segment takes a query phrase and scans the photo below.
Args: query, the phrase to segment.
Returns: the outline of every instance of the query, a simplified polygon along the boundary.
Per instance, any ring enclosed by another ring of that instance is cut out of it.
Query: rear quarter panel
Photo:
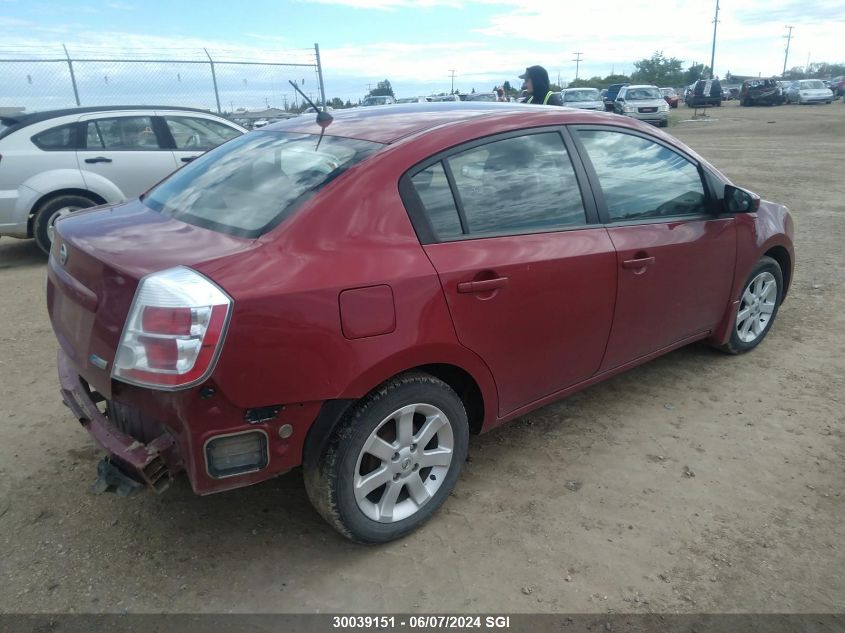
[[[220,284],[234,298],[234,312],[224,347],[212,379],[230,401],[241,407],[359,398],[390,377],[405,370],[430,363],[451,363],[465,370],[475,379],[485,400],[485,410],[495,415],[498,400],[491,374],[482,360],[458,343],[436,272],[416,237],[398,193],[398,179],[409,165],[397,149],[390,147],[338,178],[278,227],[261,238],[262,248],[221,265],[199,266],[199,270]],[[396,325],[392,332],[353,340],[344,336],[338,299],[343,290],[389,285],[393,293]]]

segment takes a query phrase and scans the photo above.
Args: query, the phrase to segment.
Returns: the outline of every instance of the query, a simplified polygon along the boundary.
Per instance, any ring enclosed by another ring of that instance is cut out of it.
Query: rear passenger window
[[[474,235],[512,234],[561,229],[586,223],[584,208],[574,171],[561,137],[556,133],[541,133],[507,139],[490,143],[464,152],[448,159],[455,181],[461,205],[466,218],[469,234]]]
[[[462,235],[462,229],[458,213],[444,169],[440,162],[414,175],[412,179],[413,183],[427,214],[435,234],[441,239],[458,237]]]
[[[32,142],[40,149],[49,151],[52,150],[76,150],[76,135],[77,123],[72,123],[53,128],[42,132],[32,137]]]
[[[496,141],[453,155],[413,176],[412,180],[437,239],[455,239],[464,236],[491,236],[559,230],[586,224],[585,209],[574,170],[561,136],[556,133],[539,133]],[[457,194],[457,200],[452,193],[443,164],[448,164]]]

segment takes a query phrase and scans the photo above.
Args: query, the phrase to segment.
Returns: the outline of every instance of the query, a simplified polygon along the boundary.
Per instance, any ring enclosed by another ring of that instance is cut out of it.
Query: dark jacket
[[[532,81],[533,89],[533,94],[526,97],[522,102],[526,103],[542,105],[551,105],[562,106],[563,104],[559,93],[551,92],[548,74],[542,67],[534,67],[527,68],[527,72]]]

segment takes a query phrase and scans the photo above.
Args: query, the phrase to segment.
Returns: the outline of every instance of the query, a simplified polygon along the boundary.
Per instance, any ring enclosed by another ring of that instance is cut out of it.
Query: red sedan
[[[338,112],[325,130],[306,116],[256,130],[204,154],[135,201],[74,214],[58,222],[48,266],[48,306],[59,349],[59,371],[64,402],[109,454],[99,465],[98,488],[130,494],[146,487],[160,492],[183,470],[197,494],[248,486],[303,465],[307,491],[317,510],[341,533],[360,542],[384,542],[407,534],[428,519],[449,495],[465,461],[470,437],[676,348],[702,340],[734,354],[752,350],[767,336],[788,289],[793,269],[792,221],[786,208],[744,191],[676,139],[629,118],[566,109],[478,102],[392,106]]]
[[[660,92],[664,99],[671,108],[677,108],[679,103],[679,97],[677,93],[674,88],[667,87],[665,88],[660,88]]]

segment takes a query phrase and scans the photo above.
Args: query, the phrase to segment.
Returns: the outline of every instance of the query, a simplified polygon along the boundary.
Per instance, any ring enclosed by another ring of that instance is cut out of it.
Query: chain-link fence
[[[260,51],[252,58],[245,58],[244,52],[170,49],[151,54],[147,51],[92,49],[71,49],[61,46],[53,50],[0,47],[0,108],[22,108],[29,112],[66,107],[108,105],[179,105],[230,113],[240,109],[285,108],[302,102],[288,81],[294,81],[316,104],[322,101],[319,45],[312,48],[270,52]]]

